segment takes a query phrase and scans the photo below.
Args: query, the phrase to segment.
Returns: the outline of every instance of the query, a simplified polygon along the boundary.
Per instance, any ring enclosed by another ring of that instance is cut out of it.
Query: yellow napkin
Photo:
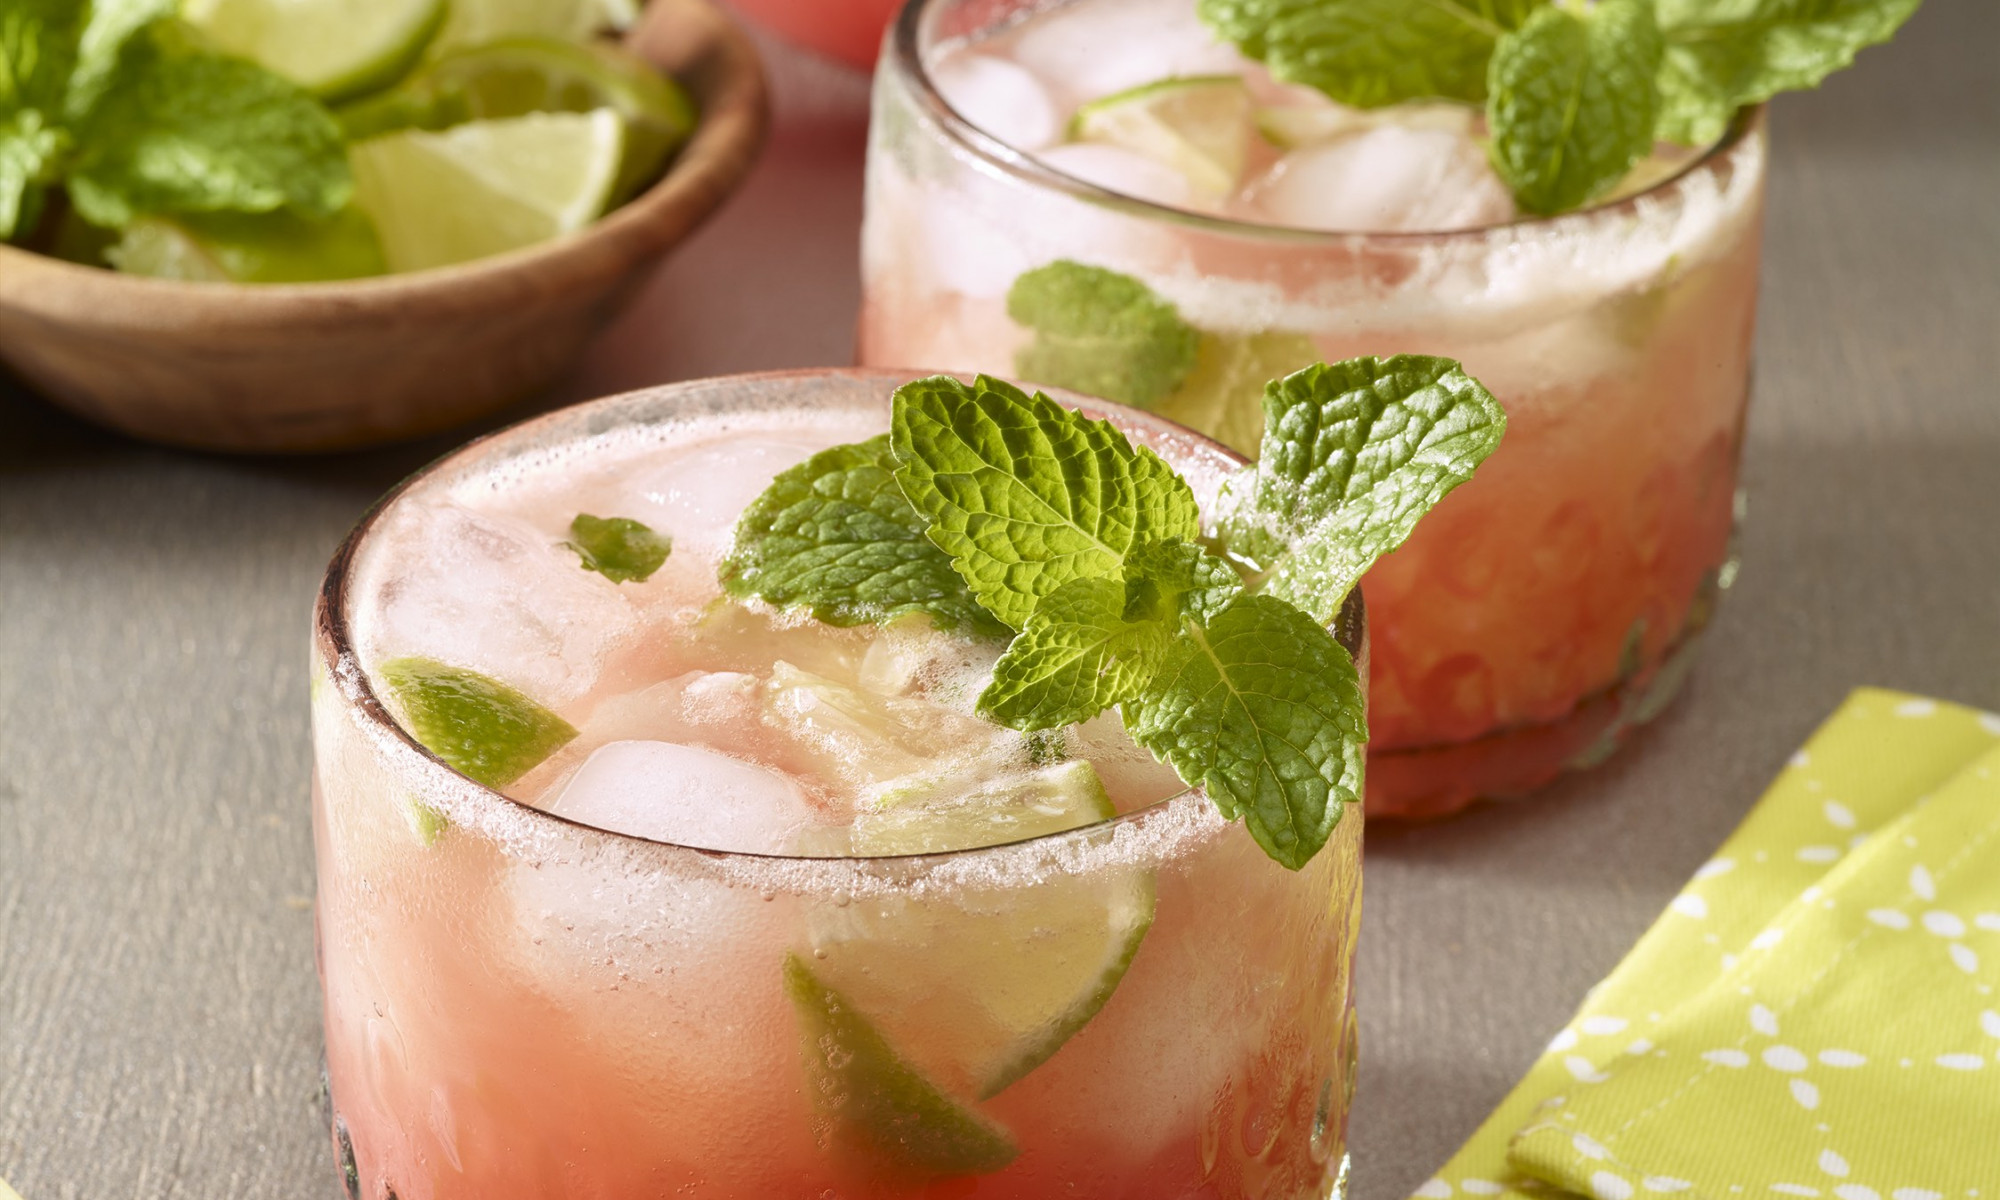
[[[1466,1147],[1416,1194],[1420,1197],[1546,1197],[1564,1190],[1609,1200],[1653,1194],[1726,1200],[1754,1195],[1828,1196],[1838,1200],[1931,1200],[1965,1195],[1911,1178],[1875,1179],[1875,1166],[1892,1176],[1908,1156],[1934,1152],[1898,1114],[1913,1089],[1929,1116],[1949,1123],[1989,1120],[1995,1134],[1962,1153],[1958,1173],[1985,1171],[1991,1200],[2000,1197],[2000,1038],[1932,1050],[1930,1059],[1982,1052],[1982,1068],[1928,1064],[1936,1079],[1913,1075],[1911,1089],[1890,1088],[1877,1073],[1913,1071],[1931,1038],[1967,1021],[1979,1033],[2000,958],[2000,928],[1988,933],[1979,919],[2000,909],[2000,835],[1972,850],[1942,852],[1983,820],[2000,825],[2000,784],[1979,777],[1977,760],[2000,749],[2000,717],[1923,698],[1870,689],[1855,692],[1794,758],[1745,822],[1681,893]],[[1928,907],[1907,869],[1923,864],[1934,896],[1966,910]],[[1891,929],[1866,914],[1893,908],[1910,918],[1908,929]],[[1864,1037],[1912,1040],[1907,1051],[1860,1048]],[[1911,974],[1922,947],[1936,952],[1935,969]],[[1951,781],[1949,804],[1913,806]],[[1905,935],[1909,948],[1872,934],[1841,950],[1868,929]],[[1893,1019],[1898,1002],[1926,1015]],[[2000,756],[1984,769],[2000,779]]]

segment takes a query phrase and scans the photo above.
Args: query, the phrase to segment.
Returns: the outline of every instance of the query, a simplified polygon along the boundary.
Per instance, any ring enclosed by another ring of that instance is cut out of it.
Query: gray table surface
[[[1778,104],[1756,398],[1747,449],[1744,565],[1685,698],[1615,762],[1534,798],[1426,827],[1370,830],[1362,969],[1365,1063],[1352,1140],[1359,1200],[1402,1198],[1451,1153],[1740,816],[1788,754],[1853,685],[1881,683],[2000,709],[2000,69],[2000,6],[1989,0],[1932,0],[1903,36],[1818,93]],[[336,1196],[319,1104],[320,1026],[312,961],[305,666],[308,605],[330,550],[375,494],[459,438],[310,462],[234,459],[158,450],[85,427],[0,380],[0,1173],[32,1200]],[[658,278],[554,399],[729,371],[850,361],[855,308],[864,83],[788,52],[773,50],[782,123],[750,186]]]

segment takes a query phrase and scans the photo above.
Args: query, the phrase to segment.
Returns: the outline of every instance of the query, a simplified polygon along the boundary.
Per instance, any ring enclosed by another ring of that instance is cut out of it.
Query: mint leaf
[[[1352,659],[1325,629],[1295,607],[1273,597],[1253,594],[1231,600],[1202,628],[1192,627],[1172,644],[1170,656],[1145,694],[1124,704],[1125,721],[1135,740],[1172,766],[1184,781],[1201,786],[1226,817],[1243,819],[1251,834],[1273,859],[1296,871],[1323,846],[1347,804],[1360,800],[1366,727],[1360,679]]]
[[[1166,658],[1175,627],[1147,612],[1128,620],[1126,584],[1107,578],[1076,578],[1042,599],[997,664],[992,682],[979,697],[978,711],[996,722],[1025,731],[1046,730],[1084,721],[1144,690]]]
[[[134,35],[157,19],[173,16],[177,7],[176,0],[91,0],[78,44],[75,71],[68,81],[67,110],[72,118],[78,118],[89,111],[110,81],[124,46]]]
[[[341,133],[334,118],[304,90],[255,64],[189,49],[172,22],[159,22],[125,44],[106,90],[78,129],[79,152],[70,177],[70,195],[81,215],[97,225],[120,227],[140,214],[225,211],[264,212],[287,207],[305,216],[329,217],[345,204],[353,189]]]
[[[23,109],[0,121],[0,240],[7,240],[32,229],[39,215],[43,188],[66,145],[66,139],[62,131],[47,124],[44,114],[38,109]]]
[[[7,0],[0,8],[0,240],[11,239],[30,230],[40,211],[43,186],[54,181],[68,139],[62,127],[64,101],[82,27],[82,6],[74,0]]]
[[[1277,79],[1313,86],[1341,103],[1363,108],[1376,108],[1421,98],[1442,98],[1477,103],[1487,96],[1488,61],[1502,36],[1521,25],[1546,0],[1200,0],[1199,14],[1220,36],[1237,44],[1246,55],[1263,61]]]
[[[1006,301],[1010,319],[1036,332],[1033,342],[1016,352],[1015,371],[1020,377],[1148,408],[1178,387],[1194,366],[1198,334],[1180,318],[1176,310],[1137,279],[1116,272],[1063,259],[1022,274],[1011,287]]]
[[[1161,618],[1206,621],[1243,590],[1243,579],[1228,561],[1196,544],[1171,539],[1145,542],[1135,547],[1127,557],[1126,570],[1128,615],[1141,609],[1158,614]]]
[[[1268,384],[1264,401],[1266,432],[1259,462],[1231,480],[1224,491],[1221,533],[1230,550],[1269,572],[1268,593],[1296,604],[1322,623],[1332,621],[1346,595],[1375,560],[1405,540],[1419,519],[1493,452],[1504,432],[1507,417],[1496,399],[1452,359],[1401,354],[1387,359],[1366,357],[1315,366]]]
[[[1659,100],[1657,82],[1664,48],[1650,0],[1603,0],[1587,12],[1559,6],[1540,9],[1520,29],[1500,39],[1490,64],[1487,115],[1492,138],[1490,159],[1524,211],[1546,215],[1577,207],[1614,186],[1651,147]]]
[[[784,472],[744,512],[737,525],[735,545],[719,571],[724,588],[737,598],[758,597],[778,607],[807,606],[818,620],[841,626],[883,621],[914,612],[928,613],[942,629],[963,628],[982,635],[999,636],[1008,631],[978,604],[946,554],[926,537],[927,524],[896,484],[888,434],[863,443],[833,447]]]
[[[570,525],[570,538],[565,544],[579,555],[583,569],[597,572],[614,582],[644,582],[664,564],[671,552],[671,538],[661,535],[642,523],[628,518],[603,518],[580,513]]]
[[[1011,628],[1022,629],[1040,600],[1074,578],[1122,579],[1125,555],[1139,542],[1171,538],[1193,540],[1199,533],[1200,515],[1190,487],[1150,449],[1136,448],[1108,422],[1089,420],[1037,392],[1032,398],[1006,382],[981,375],[970,385],[942,375],[908,383],[895,392],[891,436],[897,482],[927,523],[929,539],[953,557],[953,566],[983,607]]]
[[[496,789],[514,782],[578,735],[577,730],[552,711],[507,684],[480,673],[423,657],[404,657],[383,663],[377,670],[402,712],[404,726],[417,741],[448,765],[477,782]]]
[[[1696,146],[1719,139],[1737,108],[1761,102],[1781,92],[1814,88],[1827,76],[1850,65],[1859,50],[1888,40],[1916,10],[1920,0],[1658,0],[1657,15],[1667,43],[1658,81],[1663,100],[1657,127],[1660,138]]]

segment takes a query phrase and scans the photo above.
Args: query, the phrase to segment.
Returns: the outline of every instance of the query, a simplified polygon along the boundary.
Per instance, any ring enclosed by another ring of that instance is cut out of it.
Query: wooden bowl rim
[[[257,284],[182,281],[124,274],[0,243],[0,306],[55,322],[97,326],[156,325],[162,312],[174,312],[176,322],[256,326],[385,307],[406,314],[414,304],[433,309],[475,309],[528,287],[547,288],[553,280],[580,280],[624,269],[627,264],[670,248],[711,215],[740,184],[762,148],[769,121],[769,90],[759,57],[746,33],[712,0],[655,0],[627,43],[690,89],[700,112],[694,133],[654,185],[574,235],[460,264],[345,281]],[[695,36],[688,43],[649,53],[646,31],[663,25]]]

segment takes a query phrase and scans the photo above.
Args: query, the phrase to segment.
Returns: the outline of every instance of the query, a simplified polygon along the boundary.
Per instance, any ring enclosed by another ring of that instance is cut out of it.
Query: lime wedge
[[[1126,973],[1154,917],[1155,889],[1151,873],[1134,868],[1057,876],[1033,887],[933,898],[893,897],[818,911],[808,925],[819,976],[854,1002],[919,1069],[948,1087],[983,1098],[992,1097],[1049,1059],[1105,1005]],[[1081,760],[1027,773],[1026,777],[950,803],[912,803],[861,816],[851,834],[857,854],[898,854],[977,845],[1053,833],[1094,823],[1114,814],[1093,767]]]
[[[1319,360],[1320,354],[1313,342],[1302,334],[1268,332],[1249,335],[1203,334],[1198,345],[1195,366],[1179,388],[1152,407],[1159,414],[1197,430],[1253,458],[1260,452],[1264,421],[1261,401],[1267,381],[1292,373]]]
[[[437,40],[436,50],[449,50],[481,45],[505,37],[529,35],[581,42],[604,30],[628,28],[638,17],[637,0],[451,0],[451,14]]]
[[[351,140],[361,140],[409,128],[439,130],[470,121],[516,117],[535,112],[588,112],[602,107],[616,111],[626,122],[626,145],[613,198],[623,200],[651,181],[669,154],[688,138],[696,122],[696,108],[685,91],[645,60],[617,46],[603,43],[579,45],[541,37],[517,37],[445,55],[394,89],[349,105],[338,114]]]
[[[952,1099],[903,1060],[842,994],[822,982],[799,955],[786,956],[783,981],[801,1027],[805,1064],[815,1102],[844,1146],[908,1174],[931,1177],[979,1174],[998,1170],[1014,1160],[1019,1150],[1008,1132]]]
[[[1243,176],[1253,129],[1253,101],[1247,85],[1236,75],[1166,78],[1085,104],[1077,110],[1070,127],[1071,140],[1112,144],[1138,152],[1180,171],[1196,190],[1218,197],[1232,193]]]
[[[868,856],[936,853],[1002,844],[1076,828],[1116,816],[1116,811],[1094,767],[1086,760],[1072,760],[999,780],[983,781],[960,791],[950,774],[917,781],[898,781],[883,792],[874,806],[857,814],[850,834],[854,854]]]
[[[385,662],[376,670],[401,711],[404,726],[416,740],[457,771],[488,787],[500,788],[512,783],[577,736],[577,730],[556,714],[510,686],[478,672],[422,657],[404,657]]]
[[[374,219],[391,270],[406,271],[445,266],[532,245],[582,229],[607,209],[616,183],[624,144],[624,124],[611,109],[599,109],[587,114],[545,113],[465,124],[442,132],[409,131],[366,140],[350,148],[359,205]]]
[[[119,240],[103,252],[105,259],[124,273],[188,281],[275,283],[348,279],[382,274],[387,270],[373,226],[366,215],[351,206],[327,221],[314,221],[283,211],[264,214],[192,214],[175,217],[141,217],[128,226]]]
[[[445,21],[446,0],[185,0],[182,14],[222,49],[257,62],[331,102],[356,96],[394,83],[414,65]]]

